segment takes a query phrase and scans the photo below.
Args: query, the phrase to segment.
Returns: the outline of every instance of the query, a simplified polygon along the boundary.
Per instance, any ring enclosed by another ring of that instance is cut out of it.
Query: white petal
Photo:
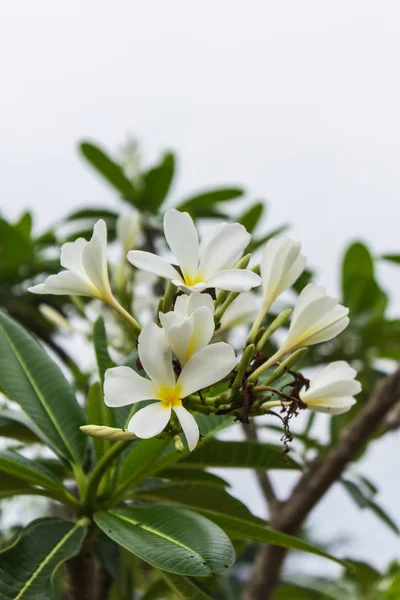
[[[202,237],[200,244],[199,251],[199,256],[200,260],[201,260],[207,247],[213,238],[220,234],[221,232],[229,223],[225,222],[222,222],[212,228],[208,229]]]
[[[139,336],[138,343],[138,347],[139,357],[144,369],[151,380],[161,386],[168,386],[173,387],[175,384],[175,375],[173,370],[171,349],[168,344],[165,331],[157,326],[156,324],[151,322],[146,325]]]
[[[325,325],[304,340],[302,341],[307,345],[312,345],[328,341],[339,335],[348,325],[350,321],[347,316],[341,316],[331,320],[327,325]],[[348,312],[348,309],[342,308],[346,311]]]
[[[214,314],[214,302],[211,296],[208,294],[196,292],[192,292],[188,297],[186,307],[187,315],[191,315],[197,309],[203,307],[207,307]]]
[[[281,289],[283,291],[291,287],[297,280],[305,269],[307,260],[305,256],[301,255],[297,257],[297,258],[292,265],[284,275],[282,279],[282,285]]]
[[[193,354],[208,345],[212,338],[215,327],[213,314],[208,307],[203,306],[198,308],[193,312],[192,316],[194,323],[190,347],[190,355]]]
[[[169,262],[154,254],[148,252],[136,250],[131,250],[127,256],[129,262],[137,268],[171,280],[178,280],[180,284],[183,282],[178,272]]]
[[[313,412],[317,412],[337,415],[342,414],[348,411],[356,402],[354,398],[350,397],[343,397],[339,398],[335,398],[328,400],[321,401],[321,403],[316,402],[307,404],[307,408]]]
[[[127,428],[129,432],[133,433],[140,438],[147,439],[155,436],[161,433],[167,425],[171,416],[171,407],[166,407],[160,402],[155,402],[143,408],[136,412],[130,421]]]
[[[80,277],[77,273],[65,270],[55,275],[49,276],[44,283],[28,288],[29,292],[40,294],[67,295],[71,294],[84,296],[97,297],[97,290],[88,282]]]
[[[270,304],[288,287],[293,283],[289,274],[293,265],[299,257],[300,248],[301,244],[285,236],[270,239],[264,247],[262,257],[260,268],[263,285],[263,293],[268,304]]]
[[[164,230],[166,239],[168,244],[176,258],[184,276],[185,277],[193,278],[197,273],[199,257],[199,243],[196,229],[192,219],[188,213],[179,211],[175,209],[169,209],[164,216]]]
[[[296,319],[292,319],[287,338],[288,345],[295,343],[297,345],[304,342],[313,336],[330,323],[330,316],[337,305],[337,299],[327,296],[322,296],[313,301],[304,308],[301,312],[296,315]]]
[[[181,425],[183,431],[185,435],[190,452],[195,448],[198,442],[200,434],[198,426],[196,421],[192,414],[185,408],[181,405],[173,408],[174,411]]]
[[[257,298],[252,292],[244,292],[237,297],[227,308],[221,318],[221,329],[227,329],[237,325],[250,322],[254,319],[259,309],[259,303]]]
[[[83,247],[82,256],[82,261],[84,269],[89,280],[94,284],[100,295],[107,296],[111,296],[111,292],[108,278],[107,259],[106,255],[107,245],[107,231],[105,222],[101,219],[94,225],[93,235],[90,241]]]
[[[292,314],[292,324],[296,321],[299,314],[312,302],[318,298],[326,296],[326,291],[324,287],[320,286],[310,283],[302,290],[298,298]]]
[[[189,357],[194,328],[194,318],[192,316],[184,319],[181,323],[169,328],[166,333],[168,342],[172,350],[178,359],[181,365],[185,364]]]
[[[206,347],[193,355],[183,368],[178,381],[181,386],[183,398],[197,391],[214,384],[222,379],[231,372],[237,363],[237,359],[231,346],[223,342],[220,342]]]
[[[75,272],[83,277],[87,277],[83,267],[82,256],[83,251],[84,247],[88,244],[88,241],[83,238],[79,238],[73,242],[67,242],[61,246],[61,252],[60,263],[64,268]]]
[[[159,312],[159,318],[162,326],[165,331],[167,331],[172,327],[179,326],[185,321],[186,317],[176,313],[175,311],[170,311],[166,313]]]
[[[221,271],[210,278],[207,282],[207,287],[215,287],[224,290],[237,292],[246,291],[261,284],[261,278],[255,273],[249,270],[239,269],[230,269],[232,270]]]
[[[190,295],[184,294],[184,293],[180,295],[176,298],[176,299],[174,307],[174,313],[184,316],[188,316],[187,306],[189,301]]]
[[[154,383],[148,379],[141,376],[132,369],[126,366],[121,366],[109,369],[105,372],[104,391],[105,396],[104,400],[106,405],[112,407],[126,406],[144,400],[154,399],[156,392]]]
[[[139,212],[135,209],[129,208],[120,213],[117,219],[116,228],[117,237],[122,245],[124,253],[126,253],[136,245],[140,230],[140,221]]]
[[[251,235],[246,230],[243,226],[237,223],[231,223],[223,227],[211,240],[205,248],[199,267],[199,272],[206,282],[210,277],[226,267],[234,258],[242,254],[251,239]]]

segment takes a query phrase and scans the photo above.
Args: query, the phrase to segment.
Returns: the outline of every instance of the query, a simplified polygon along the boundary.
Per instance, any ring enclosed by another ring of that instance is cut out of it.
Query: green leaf
[[[146,500],[156,502],[168,502],[190,508],[194,510],[201,509],[202,513],[212,518],[212,514],[221,512],[258,523],[263,524],[262,520],[254,516],[244,504],[236,498],[232,496],[225,490],[215,486],[202,483],[185,483],[179,484],[168,484],[156,486],[152,486],[146,489],[135,492],[134,497],[142,500]]]
[[[87,400],[87,411],[89,423],[95,425],[104,425],[113,426],[112,419],[112,415],[110,409],[105,404],[102,389],[99,382],[95,382],[89,389]],[[110,447],[110,441],[97,438],[93,438],[92,441],[95,454],[97,461],[102,457]]]
[[[113,540],[143,560],[160,569],[174,573],[192,576],[208,576],[214,573],[219,573],[233,564],[235,557],[234,550],[229,539],[223,531],[206,518],[187,510],[169,506],[148,504],[129,508],[114,509],[95,513],[94,518],[97,525]]]
[[[179,600],[212,600],[212,598],[200,589],[198,585],[186,577],[170,573],[162,572],[162,576],[174,594],[174,599]]]
[[[63,487],[54,478],[52,473],[43,466],[39,465],[36,461],[28,459],[17,453],[12,451],[0,451],[0,473],[6,473],[10,475],[15,476],[28,482],[50,490],[63,491]]]
[[[213,440],[205,445],[200,444],[197,449],[185,457],[176,466],[177,469],[181,466],[198,468],[209,467],[240,468],[247,468],[268,470],[269,469],[299,469],[300,467],[293,459],[284,454],[283,448],[269,444],[265,444],[257,442],[243,441],[225,441]]]
[[[137,195],[137,193],[132,183],[125,175],[122,168],[110,158],[106,154],[102,149],[88,142],[82,142],[80,145],[80,151],[86,159],[111,185],[121,193],[124,198],[134,201]]]
[[[84,459],[87,442],[79,427],[84,424],[82,412],[71,388],[58,366],[50,359],[36,341],[21,327],[4,314],[0,312],[0,388],[7,397],[18,403],[49,444],[59,454],[68,460],[80,464]]]
[[[328,554],[314,546],[295,537],[274,530],[266,526],[259,525],[249,521],[222,514],[215,515],[211,516],[207,515],[210,519],[222,528],[232,540],[237,539],[251,540],[262,543],[270,544],[317,555],[336,562],[347,568],[349,567],[347,562],[336,558]],[[203,513],[200,509],[198,512]]]
[[[100,315],[94,323],[93,332],[93,340],[95,351],[96,359],[100,380],[103,385],[105,371],[113,366],[113,362],[110,357],[108,350],[108,345],[104,319]]]
[[[14,410],[2,408],[0,414],[0,436],[2,437],[11,438],[27,444],[38,443],[42,442],[32,423],[29,420],[24,413]]]
[[[370,279],[374,279],[374,266],[372,257],[366,245],[361,242],[355,242],[350,244],[346,250],[342,266],[342,287],[343,295],[345,296],[348,289],[357,277],[362,276]]]
[[[387,358],[395,360],[400,360],[400,319],[389,320],[385,319],[380,319],[378,320],[368,321],[367,323],[361,332],[363,343],[368,349],[374,351],[375,356],[382,358]]]
[[[278,227],[274,229],[260,238],[256,239],[252,239],[250,243],[247,248],[247,252],[253,252],[272,238],[280,235],[287,230],[289,226],[287,223],[283,225]]]
[[[180,204],[176,208],[181,211],[186,211],[196,216],[198,210],[204,209],[204,207],[208,207],[220,202],[231,201],[243,196],[244,190],[238,187],[233,187],[229,188],[225,188],[206,191],[200,194],[187,198]]]
[[[400,254],[384,254],[386,255],[382,255],[381,258],[382,259],[386,261],[391,262],[395,264],[400,264]]]
[[[52,580],[55,572],[61,564],[79,553],[86,532],[85,519],[75,523],[57,518],[46,518],[37,520],[23,530],[15,541],[0,553],[0,597],[4,600],[49,600],[53,597],[52,590]]]
[[[175,165],[175,156],[171,153],[166,153],[162,159],[160,164],[146,172],[143,177],[144,189],[143,195],[140,201],[140,207],[153,213],[156,213],[166,198],[169,190],[171,186],[174,175]]]
[[[400,530],[396,523],[387,514],[383,509],[370,498],[365,495],[360,487],[355,483],[348,480],[342,479],[341,482],[346,490],[359,508],[364,509],[369,509],[385,523],[396,535],[400,535]]]
[[[118,216],[117,212],[111,211],[108,208],[98,207],[97,208],[83,209],[79,209],[69,214],[65,219],[66,221],[70,221],[86,219],[107,219],[116,220]]]
[[[13,272],[25,263],[31,261],[33,254],[33,246],[31,241],[17,226],[13,226],[5,220],[0,218],[0,271],[2,280],[12,278]]]
[[[349,571],[345,573],[346,579],[355,582],[362,592],[368,599],[368,593],[373,587],[381,578],[381,574],[377,570],[367,563],[359,561],[355,561],[351,559],[348,559],[348,562],[353,565],[354,569],[353,571]]]
[[[31,234],[32,226],[32,215],[30,212],[26,212],[22,214],[22,215],[15,225],[15,226],[22,235],[29,239]]]
[[[19,495],[29,495],[30,493],[35,494],[35,488],[29,485],[26,480],[21,479],[13,475],[11,475],[2,472],[0,479],[0,499],[7,498]]]
[[[153,464],[156,458],[161,454],[168,444],[169,439],[160,439],[154,438],[152,439],[136,441],[130,451],[125,457],[122,466],[115,495],[118,496],[131,489],[136,484],[146,477],[153,468]]]
[[[144,594],[141,598],[141,600],[164,600],[168,597],[170,588],[164,580],[160,578],[152,583],[147,588]]]
[[[274,593],[274,600],[332,600],[333,597],[322,592],[305,587],[288,583],[279,585]]]
[[[253,232],[260,220],[263,215],[265,207],[264,203],[260,202],[253,205],[245,212],[241,216],[238,221],[244,226],[249,233],[253,233]]]
[[[213,485],[220,488],[230,487],[230,483],[216,475],[200,469],[176,467],[172,466],[156,473],[158,478],[171,480],[175,482],[202,483],[209,485]]]

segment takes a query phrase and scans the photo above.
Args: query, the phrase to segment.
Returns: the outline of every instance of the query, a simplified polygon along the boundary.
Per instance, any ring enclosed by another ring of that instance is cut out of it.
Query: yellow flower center
[[[193,277],[190,273],[185,272],[183,274],[185,282],[186,285],[190,287],[195,285],[199,283],[203,283],[204,279],[198,271]]]
[[[179,406],[181,406],[182,402],[181,397],[182,393],[181,390],[181,386],[175,385],[174,387],[164,386],[160,386],[157,393],[157,398],[161,401],[164,408],[173,408]]]

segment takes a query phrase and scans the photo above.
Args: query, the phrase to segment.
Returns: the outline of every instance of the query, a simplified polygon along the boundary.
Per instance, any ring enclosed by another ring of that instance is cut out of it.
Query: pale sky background
[[[400,155],[400,3],[395,0],[309,0],[187,1],[69,0],[0,0],[0,165],[0,206],[7,216],[15,217],[27,207],[34,210],[40,229],[79,204],[112,205],[115,195],[82,162],[75,151],[78,139],[93,138],[115,153],[129,132],[141,140],[145,159],[150,161],[169,146],[179,153],[179,173],[170,204],[189,192],[221,184],[238,183],[247,186],[251,198],[269,200],[268,227],[290,221],[294,238],[301,239],[310,263],[319,270],[319,282],[336,292],[338,259],[350,238],[368,239],[374,252],[400,251],[399,227]],[[321,540],[343,533],[352,537],[351,551],[381,567],[400,552],[397,538],[370,514],[358,511],[338,489],[313,514],[311,522]],[[400,523],[398,472],[399,433],[373,448],[364,462],[365,471],[382,489],[379,500]],[[236,492],[261,514],[263,507],[251,474],[242,474],[234,479]],[[392,291],[392,311],[400,310],[400,269],[384,265],[379,268],[383,283]],[[312,566],[325,571],[328,563],[313,559]]]

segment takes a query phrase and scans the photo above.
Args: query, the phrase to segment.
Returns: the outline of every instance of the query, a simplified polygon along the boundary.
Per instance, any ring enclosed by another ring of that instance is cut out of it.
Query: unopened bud
[[[86,436],[102,439],[115,441],[132,440],[136,438],[134,434],[126,430],[104,426],[98,425],[86,425],[80,427],[81,430]]]
[[[184,446],[182,441],[180,435],[175,435],[173,439],[174,441],[175,449],[178,451],[176,452],[181,452],[184,450]]]

